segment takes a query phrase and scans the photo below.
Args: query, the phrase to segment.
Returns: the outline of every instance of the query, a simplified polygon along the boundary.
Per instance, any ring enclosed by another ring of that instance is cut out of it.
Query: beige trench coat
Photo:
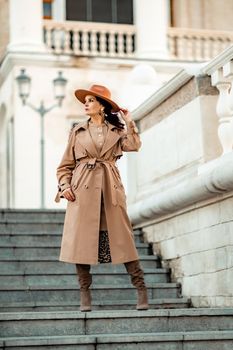
[[[60,164],[57,169],[58,186],[59,190],[55,200],[58,201],[62,197],[61,192],[65,189],[71,186],[76,198],[74,202],[68,201],[67,206],[64,224],[60,256],[59,260],[70,263],[89,264],[98,264],[98,250],[101,200],[101,192],[103,195],[112,263],[115,264],[139,259],[135,246],[131,224],[128,217],[126,209],[126,197],[118,169],[115,163],[117,159],[122,156],[122,151],[138,151],[141,145],[141,143],[135,123],[132,121],[127,124],[127,131],[121,131],[108,122],[108,130],[104,144],[100,154],[98,154],[95,146],[91,138],[88,128],[88,122],[80,123],[72,129],[66,149]]]

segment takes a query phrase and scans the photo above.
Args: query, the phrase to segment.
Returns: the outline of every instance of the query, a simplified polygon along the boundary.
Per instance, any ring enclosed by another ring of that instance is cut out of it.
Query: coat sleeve
[[[141,146],[141,142],[137,127],[134,121],[131,120],[130,122],[126,122],[127,130],[122,136],[120,140],[122,152],[123,151],[127,152],[132,151],[138,151]]]
[[[55,201],[58,202],[60,201],[60,198],[64,198],[62,195],[62,191],[70,187],[72,176],[73,171],[76,165],[74,150],[75,140],[75,131],[71,130],[69,137],[68,143],[60,163],[57,169],[56,176],[57,174],[58,184],[58,192],[55,198]]]

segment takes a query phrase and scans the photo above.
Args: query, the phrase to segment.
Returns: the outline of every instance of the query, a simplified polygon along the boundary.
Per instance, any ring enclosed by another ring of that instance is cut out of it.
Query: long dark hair
[[[110,123],[115,126],[119,129],[123,130],[124,129],[124,125],[120,120],[117,114],[118,113],[114,113],[110,110],[112,110],[112,107],[110,103],[109,103],[105,100],[99,97],[96,97],[96,99],[102,106],[103,104],[104,109],[105,119]]]

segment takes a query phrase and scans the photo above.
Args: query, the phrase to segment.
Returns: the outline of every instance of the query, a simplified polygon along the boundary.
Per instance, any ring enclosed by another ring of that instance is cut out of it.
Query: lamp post
[[[44,129],[44,116],[49,112],[56,107],[61,107],[63,100],[65,96],[65,89],[67,81],[62,75],[61,71],[58,72],[58,77],[53,80],[54,92],[54,96],[57,101],[57,103],[47,108],[44,105],[43,99],[40,103],[39,107],[35,107],[34,105],[27,101],[30,93],[31,79],[26,73],[25,69],[21,69],[20,74],[15,78],[18,84],[19,90],[19,96],[22,100],[22,104],[29,107],[40,115],[40,137],[41,135],[40,144],[40,161],[41,167],[40,165],[41,177],[40,175],[41,183],[41,208],[45,208],[45,171],[44,158],[45,160],[44,154],[45,150]]]

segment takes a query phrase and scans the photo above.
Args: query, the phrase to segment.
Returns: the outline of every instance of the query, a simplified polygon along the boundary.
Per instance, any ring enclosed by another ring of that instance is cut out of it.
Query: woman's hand
[[[119,112],[120,114],[120,115],[125,122],[130,122],[132,120],[131,117],[130,112],[126,109],[121,108]]]
[[[75,196],[71,189],[72,188],[69,188],[65,189],[62,193],[62,194],[66,200],[67,199],[69,201],[73,201],[75,200]]]

